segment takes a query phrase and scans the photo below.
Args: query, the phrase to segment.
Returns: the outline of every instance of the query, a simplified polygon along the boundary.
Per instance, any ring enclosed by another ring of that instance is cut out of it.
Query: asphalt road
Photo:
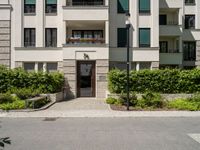
[[[200,118],[196,117],[192,118],[47,118],[19,118],[15,119],[9,118],[0,118],[0,138],[5,137],[10,137],[12,144],[6,146],[4,150],[200,150],[200,144],[188,135],[191,134],[195,134],[200,138]]]

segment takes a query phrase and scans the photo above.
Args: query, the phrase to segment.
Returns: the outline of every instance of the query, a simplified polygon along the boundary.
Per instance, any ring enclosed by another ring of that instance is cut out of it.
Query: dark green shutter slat
[[[118,0],[118,13],[125,13],[125,12],[129,11],[129,0]]]
[[[150,10],[150,0],[139,0],[139,6],[140,12],[149,12]]]
[[[25,4],[36,4],[36,0],[25,0]]]
[[[47,0],[47,4],[57,4],[57,0]]]
[[[127,41],[127,33],[126,28],[118,28],[118,32],[116,33],[118,33],[117,35],[118,37],[117,36],[118,40],[118,47],[126,47]]]

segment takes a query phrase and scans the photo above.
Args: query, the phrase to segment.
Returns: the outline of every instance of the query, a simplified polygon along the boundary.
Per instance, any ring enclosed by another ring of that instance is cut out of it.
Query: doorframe
[[[77,97],[79,98],[84,97],[82,98],[87,97],[96,97],[96,61],[94,60],[88,60],[90,61],[82,60],[77,60],[76,63],[76,67],[77,65],[76,70],[76,75],[77,73],[76,77],[77,81],[76,85],[76,89]],[[93,77],[94,77],[91,87],[92,85],[92,96],[80,96],[80,65],[81,63],[90,64],[94,65],[93,66],[92,72],[93,70]]]

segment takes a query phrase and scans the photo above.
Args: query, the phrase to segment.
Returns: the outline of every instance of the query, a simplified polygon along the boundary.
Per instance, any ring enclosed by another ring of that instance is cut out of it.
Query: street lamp
[[[130,74],[130,68],[129,53],[129,46],[130,48],[129,43],[129,39],[130,41],[129,36],[129,32],[131,25],[129,18],[130,18],[130,13],[128,12],[127,11],[126,16],[127,18],[125,24],[126,24],[127,34],[127,111],[129,111],[130,99],[130,86],[129,88],[130,84],[130,76],[129,78]]]

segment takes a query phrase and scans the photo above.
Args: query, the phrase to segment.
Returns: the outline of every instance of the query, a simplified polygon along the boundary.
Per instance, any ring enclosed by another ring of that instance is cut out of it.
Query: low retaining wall
[[[164,99],[169,101],[172,100],[180,98],[189,98],[193,96],[193,94],[160,94]],[[119,95],[121,94],[107,94],[107,99],[108,97],[119,98]],[[135,95],[139,98],[141,98],[143,94],[137,94]]]
[[[48,94],[41,94],[41,97],[43,95],[49,97],[52,102],[59,102],[63,100],[63,92],[58,92],[60,93]]]

